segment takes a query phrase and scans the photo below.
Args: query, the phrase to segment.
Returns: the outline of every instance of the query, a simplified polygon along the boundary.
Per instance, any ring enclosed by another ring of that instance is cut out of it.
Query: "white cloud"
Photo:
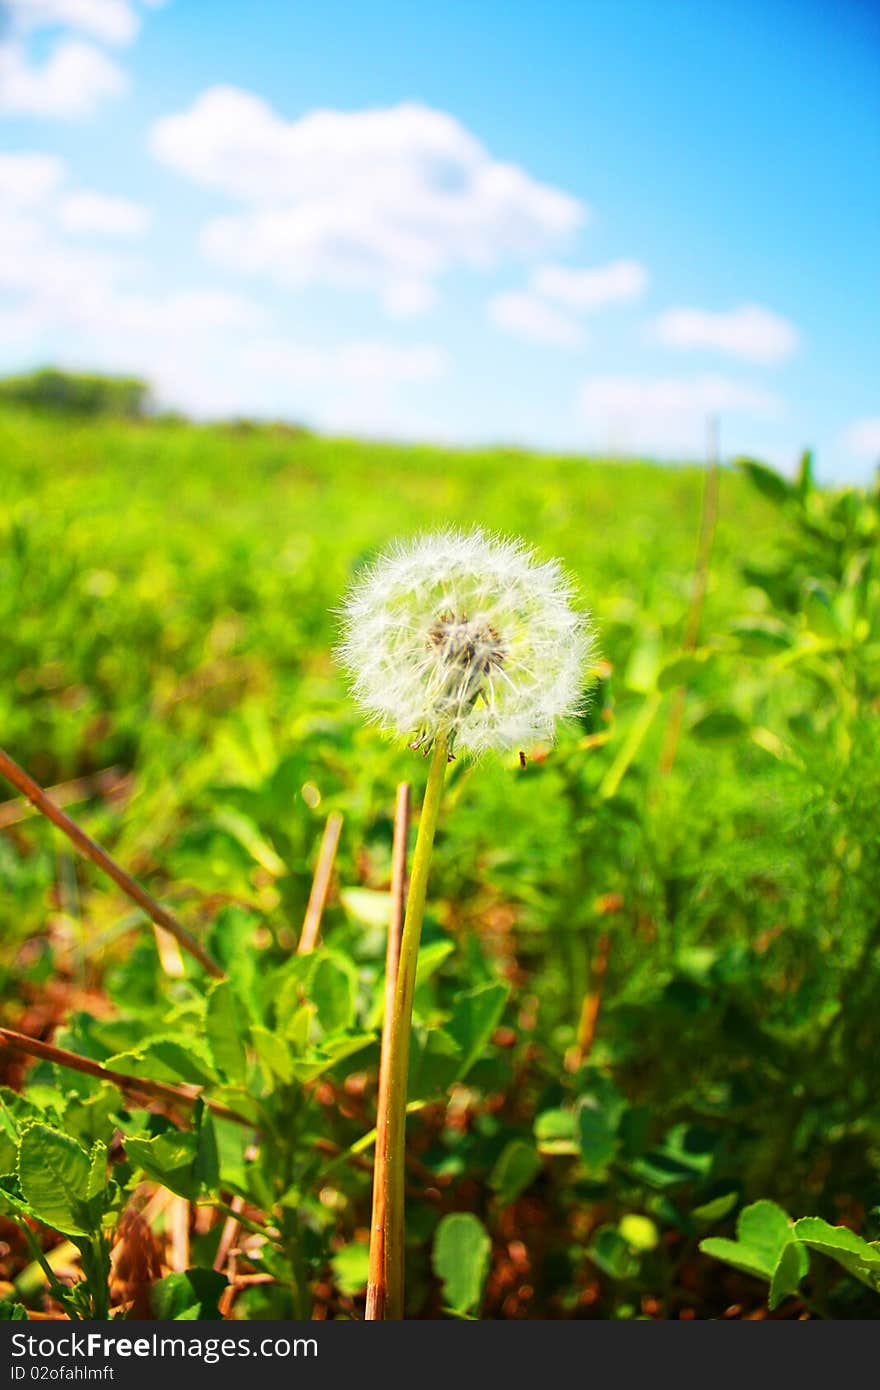
[[[619,260],[599,267],[581,269],[552,264],[539,265],[531,274],[527,289],[510,291],[495,296],[488,305],[489,316],[499,326],[522,337],[544,342],[570,346],[586,342],[586,331],[570,316],[595,311],[609,304],[634,300],[642,294],[648,279],[646,270],[640,263],[630,260]]]
[[[114,44],[125,44],[130,42],[138,32],[140,21],[135,8],[126,0],[6,0],[6,9],[11,23],[17,30],[24,31],[56,27],[63,27],[83,32],[101,41]]]
[[[58,210],[58,221],[65,231],[75,234],[91,234],[114,237],[137,237],[143,235],[148,229],[152,220],[150,210],[143,205],[129,199],[105,195],[89,191],[74,192],[63,199]]]
[[[703,376],[689,379],[617,377],[589,378],[582,386],[578,399],[579,412],[588,427],[591,443],[616,453],[641,452],[651,454],[676,453],[684,455],[701,455],[705,452],[708,421],[713,417],[743,416],[774,420],[782,413],[782,401],[764,389],[725,377]]]
[[[844,433],[844,446],[851,455],[872,463],[880,462],[880,416],[862,418],[853,422]]]
[[[539,266],[530,277],[530,287],[535,293],[562,305],[572,311],[588,312],[597,310],[609,304],[632,301],[641,296],[648,282],[647,271],[643,265],[633,260],[621,259],[599,267],[579,269],[553,264]]]
[[[197,182],[244,204],[244,209],[213,220],[205,227],[202,245],[209,258],[237,271],[267,276],[285,286],[298,287],[317,282],[376,290],[394,305],[394,286],[401,283],[429,285],[452,266],[488,268],[510,257],[532,257],[571,234],[586,218],[585,206],[566,193],[538,182],[517,166],[494,160],[484,146],[449,114],[416,103],[355,112],[315,110],[295,121],[285,121],[258,97],[230,86],[205,91],[187,111],[158,121],[149,139],[155,157]]]
[[[770,364],[780,362],[792,355],[798,347],[799,335],[795,326],[788,320],[759,305],[747,304],[726,312],[713,312],[691,308],[674,308],[661,315],[654,324],[653,333],[661,341],[678,349],[710,349],[759,363]]]
[[[581,326],[545,303],[540,297],[527,291],[509,291],[497,295],[489,301],[488,312],[492,321],[500,327],[520,337],[542,343],[564,346],[577,346],[584,342],[586,336]]]
[[[345,343],[333,348],[322,348],[281,339],[255,343],[244,356],[247,367],[294,384],[355,382],[386,387],[390,384],[431,381],[442,375],[447,367],[447,356],[442,350],[428,343],[396,344],[383,340],[368,340]]]
[[[41,66],[30,63],[23,47],[15,42],[0,44],[0,112],[67,118],[87,116],[106,98],[119,95],[128,88],[128,78],[122,69],[93,45],[75,39],[60,41]]]
[[[42,153],[22,153],[0,154],[0,205],[7,209],[32,207],[44,203],[65,179],[65,167],[62,161],[55,156]]]
[[[5,365],[17,367],[25,355],[35,361],[47,357],[71,368],[89,366],[141,374],[154,383],[160,400],[207,417],[242,412],[309,419],[325,426],[393,435],[407,419],[412,437],[424,432],[418,393],[447,369],[446,353],[427,342],[353,341],[321,347],[275,335],[272,312],[248,297],[217,288],[191,288],[171,293],[148,293],[138,288],[145,264],[129,252],[71,243],[60,236],[50,168],[17,164],[10,171],[9,159],[0,163],[0,188],[5,174],[24,197],[15,209],[10,201],[0,201],[0,339]]]
[[[418,316],[432,308],[437,303],[437,294],[433,286],[425,282],[411,281],[403,281],[390,284],[382,293],[382,306],[386,314],[391,318],[402,319]]]

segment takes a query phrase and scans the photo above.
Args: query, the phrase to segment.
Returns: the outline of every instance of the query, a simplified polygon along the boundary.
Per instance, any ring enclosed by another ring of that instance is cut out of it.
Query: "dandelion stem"
[[[435,740],[427,785],[420,816],[402,936],[389,1041],[388,1090],[386,1112],[384,1116],[384,1158],[385,1279],[386,1297],[383,1318],[395,1320],[403,1318],[404,1232],[404,1172],[407,1087],[414,986],[430,865],[448,758],[448,744],[445,734],[438,734]],[[382,1136],[377,1135],[377,1149],[382,1143]]]
[[[391,1073],[391,1038],[402,929],[405,909],[410,809],[410,786],[402,782],[397,789],[391,873],[392,904],[389,919],[386,952],[385,995],[377,1105],[376,1139],[374,1156],[369,1268],[365,1320],[384,1319],[387,1296],[386,1275],[386,1183],[388,1130],[387,1125],[388,1098]]]

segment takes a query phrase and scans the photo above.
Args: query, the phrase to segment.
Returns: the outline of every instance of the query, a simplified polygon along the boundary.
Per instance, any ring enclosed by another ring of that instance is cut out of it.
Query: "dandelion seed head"
[[[587,665],[594,646],[589,617],[573,608],[573,590],[556,561],[541,561],[520,541],[500,538],[476,529],[466,532],[445,529],[396,546],[358,576],[342,604],[343,638],[337,653],[349,676],[355,697],[367,715],[385,730],[408,737],[415,747],[429,747],[441,731],[452,748],[478,755],[490,749],[516,750],[553,737],[557,720],[581,710]]]

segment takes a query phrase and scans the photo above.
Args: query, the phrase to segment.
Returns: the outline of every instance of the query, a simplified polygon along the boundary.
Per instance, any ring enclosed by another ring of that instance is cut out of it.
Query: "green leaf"
[[[451,1085],[459,1073],[461,1062],[461,1050],[458,1044],[443,1027],[434,1027],[426,1030],[419,1028],[413,1035],[411,1049],[408,1085],[408,1094],[411,1099],[425,1100],[439,1095]]]
[[[573,1112],[561,1109],[550,1109],[541,1113],[536,1117],[534,1128],[539,1153],[548,1154],[578,1154],[580,1149],[576,1136],[576,1124]]]
[[[707,670],[712,653],[706,649],[676,655],[664,662],[657,679],[657,690],[664,691],[683,685],[691,685]]]
[[[307,1003],[299,1006],[284,1020],[283,1024],[279,1023],[280,1034],[296,1053],[303,1053],[308,1047],[313,1023],[316,1013],[314,1005]]]
[[[293,1075],[295,1079],[305,1082],[315,1079],[348,1058],[374,1044],[376,1040],[373,1034],[348,1034],[329,1039],[320,1048],[293,1060]]]
[[[190,1201],[197,1201],[202,1195],[216,1191],[219,1175],[219,1162],[216,1138],[210,1114],[206,1110],[200,1115],[196,1112],[196,1128],[186,1131],[170,1130],[149,1140],[135,1138],[125,1139],[126,1153],[131,1161],[142,1169],[149,1177]]]
[[[129,1138],[125,1140],[125,1150],[130,1161],[145,1172],[148,1177],[191,1201],[198,1196],[193,1176],[193,1166],[196,1160],[198,1140],[194,1132],[173,1130],[150,1139]]]
[[[815,488],[814,467],[813,453],[809,450],[805,450],[802,455],[799,466],[796,485],[801,501],[805,500]]]
[[[834,1226],[817,1217],[807,1217],[796,1221],[793,1232],[799,1241],[836,1261],[851,1274],[869,1287],[880,1291],[880,1242],[869,1243],[846,1227]]]
[[[700,1242],[699,1249],[704,1253],[758,1278],[768,1280],[772,1277],[772,1270],[768,1270],[759,1256],[736,1241],[724,1238],[709,1237]]]
[[[7,1298],[0,1301],[0,1321],[4,1321],[29,1320],[26,1308],[20,1303],[11,1298]]]
[[[716,1137],[699,1126],[682,1124],[672,1127],[663,1138],[662,1144],[635,1158],[630,1165],[632,1172],[651,1186],[663,1190],[668,1189],[707,1175],[712,1166]]]
[[[135,1049],[113,1055],[104,1064],[109,1068],[130,1075],[159,1081],[182,1082],[202,1086],[211,1084],[217,1077],[208,1060],[200,1058],[192,1040],[185,1045],[173,1039],[156,1038],[147,1040]]]
[[[581,1156],[589,1177],[596,1179],[604,1178],[619,1147],[619,1141],[613,1128],[602,1111],[586,1100],[579,1108],[578,1117],[578,1127]]]
[[[786,1212],[774,1202],[767,1200],[760,1200],[742,1209],[737,1222],[737,1239],[758,1255],[765,1268],[772,1274],[783,1248],[792,1238],[792,1223]]]
[[[357,975],[354,966],[347,958],[333,951],[318,958],[311,976],[309,987],[309,995],[316,1008],[318,1020],[326,1035],[338,1032],[350,1027],[354,1021]]]
[[[193,1169],[193,1178],[199,1192],[212,1193],[216,1191],[219,1181],[219,1154],[212,1116],[201,1099],[196,1102],[194,1117],[197,1136],[196,1153]]]
[[[796,1294],[800,1283],[808,1268],[808,1257],[803,1245],[798,1240],[790,1240],[782,1249],[776,1264],[771,1281],[768,1299],[769,1310],[773,1311],[785,1298]]]
[[[352,1243],[337,1251],[331,1259],[331,1263],[335,1282],[342,1293],[349,1296],[354,1296],[361,1292],[368,1282],[369,1260],[369,1247],[362,1243]]]
[[[287,1037],[291,1037],[292,1021],[303,1007],[308,1007],[314,1017],[314,1005],[307,1003],[308,983],[317,962],[315,953],[291,956],[282,969],[275,973],[271,983],[275,1004],[274,1014],[277,1026]]]
[[[294,1060],[287,1042],[279,1035],[259,1026],[253,1025],[250,1031],[252,1043],[256,1054],[271,1076],[284,1084],[288,1084],[292,1081],[294,1072]]]
[[[707,1201],[692,1209],[691,1216],[695,1221],[709,1223],[720,1221],[734,1209],[738,1200],[738,1193],[734,1190],[720,1195]]]
[[[40,1221],[69,1236],[87,1236],[94,1233],[95,1223],[91,1218],[89,1203],[92,1165],[89,1155],[73,1140],[66,1135],[40,1122],[35,1122],[24,1129],[19,1146],[18,1163],[19,1180],[24,1198]]]
[[[64,1131],[85,1147],[89,1147],[100,1138],[109,1138],[115,1127],[115,1118],[119,1112],[121,1105],[119,1092],[109,1083],[100,1083],[93,1093],[85,1097],[73,1096],[64,1111],[63,1122]]]
[[[623,677],[623,683],[628,689],[641,694],[649,694],[656,688],[660,663],[660,640],[658,632],[648,632],[639,639],[633,649]]]
[[[491,1246],[490,1237],[477,1217],[470,1213],[450,1213],[441,1220],[435,1234],[432,1256],[432,1265],[435,1273],[442,1283],[445,1303],[455,1312],[465,1314],[476,1308],[481,1299],[488,1271]]]
[[[777,618],[764,617],[738,620],[731,624],[731,630],[737,641],[738,649],[746,655],[756,657],[761,657],[783,650],[789,649],[794,643],[795,635],[791,628]]]
[[[481,1056],[501,1018],[509,993],[508,985],[494,981],[458,995],[454,1003],[452,1015],[446,1027],[448,1032],[460,1048],[462,1059],[456,1079],[463,1079],[474,1064]]]
[[[221,1316],[218,1306],[220,1297],[228,1285],[226,1277],[217,1271],[203,1268],[192,1268],[180,1273],[173,1273],[155,1283],[151,1291],[151,1299],[154,1313],[157,1319],[168,1320],[220,1320]]]
[[[540,1157],[533,1145],[521,1139],[514,1139],[507,1144],[496,1162],[489,1179],[490,1186],[497,1196],[500,1206],[505,1207],[511,1204],[522,1192],[526,1190],[541,1170],[542,1166]]]
[[[747,458],[741,458],[735,461],[752,483],[762,494],[777,505],[781,505],[789,501],[795,494],[795,490],[787,480],[767,465]]]
[[[711,742],[722,741],[739,737],[747,727],[743,720],[732,710],[711,710],[690,726],[690,734],[697,739]]]
[[[213,820],[244,848],[259,865],[274,878],[286,875],[288,871],[284,862],[262,834],[257,826],[252,820],[227,806],[215,811]]]
[[[610,1226],[599,1227],[594,1234],[586,1253],[592,1262],[612,1279],[623,1280],[632,1278],[638,1273],[639,1259],[628,1242],[616,1227]]]
[[[107,1176],[108,1152],[107,1145],[102,1141],[95,1141],[90,1154],[90,1167],[87,1188],[87,1200],[91,1203],[97,1198],[103,1198],[107,1188]]]
[[[390,918],[392,896],[390,892],[363,888],[343,888],[339,894],[340,902],[352,918],[366,926],[386,928]]]
[[[628,1213],[622,1217],[618,1225],[619,1232],[631,1249],[638,1253],[645,1252],[655,1249],[659,1243],[660,1236],[656,1223],[647,1216],[637,1213]]]
[[[417,987],[425,983],[454,951],[454,943],[447,940],[440,940],[429,943],[420,949],[417,962],[415,982]]]
[[[796,1238],[792,1222],[783,1209],[771,1201],[761,1200],[744,1208],[737,1221],[737,1241],[710,1237],[700,1243],[700,1250],[771,1284],[770,1295],[778,1301],[794,1291],[808,1269],[808,1255]]]
[[[243,1040],[247,1027],[246,1011],[236,995],[232,985],[228,980],[222,980],[212,986],[207,999],[206,1016],[206,1033],[215,1065],[221,1076],[235,1083],[245,1084],[247,1070],[247,1058]]]
[[[14,1173],[16,1164],[17,1148],[16,1138],[0,1129],[0,1177]]]

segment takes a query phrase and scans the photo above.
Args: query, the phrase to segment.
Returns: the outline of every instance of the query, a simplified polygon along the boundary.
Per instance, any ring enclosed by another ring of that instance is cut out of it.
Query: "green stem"
[[[656,691],[647,695],[631,726],[628,734],[614,761],[607,771],[599,787],[599,794],[604,799],[609,799],[615,795],[631,763],[637,754],[661,703],[662,696]]]
[[[402,936],[390,1036],[389,1090],[386,1116],[385,1221],[385,1265],[386,1297],[384,1315],[388,1320],[403,1318],[404,1172],[406,1101],[414,986],[430,865],[448,758],[448,740],[442,735],[436,738],[418,829]]]

